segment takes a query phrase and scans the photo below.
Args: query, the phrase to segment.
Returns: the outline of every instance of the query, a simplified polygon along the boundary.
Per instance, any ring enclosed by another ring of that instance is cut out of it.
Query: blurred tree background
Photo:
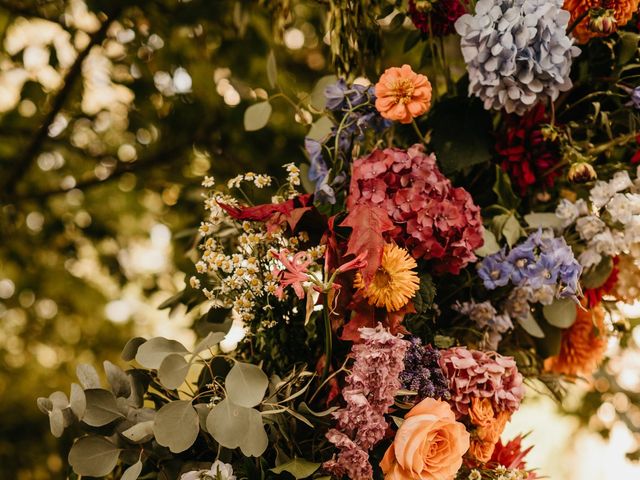
[[[336,65],[338,71],[375,78],[381,67],[408,62],[418,68],[429,53],[429,48],[409,49],[419,41],[407,18],[393,14],[392,1],[205,0],[0,0],[0,231],[0,383],[0,479],[65,479],[71,431],[59,441],[52,437],[45,417],[36,407],[35,399],[56,390],[68,391],[79,362],[117,361],[122,346],[132,335],[162,335],[188,342],[196,336],[190,328],[197,312],[159,310],[157,306],[184,288],[185,273],[194,267],[185,254],[202,215],[200,182],[206,173],[221,181],[244,171],[280,174],[279,166],[288,162],[304,163],[305,157],[301,148],[311,114],[294,106],[308,95],[317,96]],[[274,109],[267,127],[256,132],[243,131],[245,108],[269,97]],[[586,407],[572,411],[586,420],[597,413],[605,391],[593,393]],[[351,34],[350,44],[325,35],[327,27]],[[326,13],[339,4],[351,13],[342,17]],[[380,41],[376,17],[384,18],[385,44]],[[458,49],[454,37],[446,48]]]

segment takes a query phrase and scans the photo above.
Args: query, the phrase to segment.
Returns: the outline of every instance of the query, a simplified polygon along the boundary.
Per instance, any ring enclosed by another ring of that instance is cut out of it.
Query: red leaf
[[[373,277],[381,262],[385,242],[382,233],[392,230],[394,226],[386,211],[379,207],[362,204],[357,204],[349,213],[340,226],[351,227],[352,231],[348,241],[347,255],[350,254],[357,256],[366,251],[367,267],[362,271],[365,284],[369,283]]]
[[[304,213],[314,208],[309,206],[311,195],[304,194],[280,203],[274,204],[265,204],[248,207],[237,207],[221,203],[219,203],[220,207],[226,211],[231,217],[237,220],[243,220],[263,222],[267,222],[273,225],[280,225],[286,221],[293,231],[298,222]]]

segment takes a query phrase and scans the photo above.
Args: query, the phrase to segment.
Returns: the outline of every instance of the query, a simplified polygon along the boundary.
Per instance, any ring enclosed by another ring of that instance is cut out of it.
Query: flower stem
[[[415,120],[416,119],[412,119],[412,126],[419,139],[421,143],[427,143],[418,126]]]
[[[323,302],[323,312],[325,335],[324,344],[325,342],[325,361],[322,378],[322,382],[326,379],[329,373],[331,363],[332,353],[332,333],[327,295],[325,295]]]
[[[587,10],[577,17],[567,30],[567,35],[571,33],[580,23],[589,13],[590,11],[588,8]]]

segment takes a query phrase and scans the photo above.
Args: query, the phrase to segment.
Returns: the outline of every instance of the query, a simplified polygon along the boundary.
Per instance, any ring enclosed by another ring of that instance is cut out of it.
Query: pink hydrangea
[[[366,204],[382,207],[394,223],[396,228],[389,234],[395,242],[411,251],[414,257],[432,261],[436,273],[450,272],[456,274],[469,263],[477,260],[473,251],[483,245],[483,231],[480,210],[466,190],[453,187],[450,181],[438,169],[435,156],[425,154],[423,146],[417,144],[406,150],[392,148],[374,150],[370,155],[355,160],[347,204],[348,211],[358,204]]]
[[[455,347],[441,351],[440,365],[448,382],[451,395],[451,404],[458,418],[468,414],[470,404],[473,397],[490,398],[496,411],[504,411],[513,412],[517,410],[524,396],[523,380],[512,357],[503,356],[495,352],[485,352],[474,350],[470,350],[465,347]]]
[[[376,328],[360,328],[360,336],[363,342],[353,345],[351,353],[355,360],[350,374],[346,379],[346,384],[341,393],[345,401],[345,406],[332,414],[337,421],[336,428],[329,430],[326,436],[329,441],[335,445],[339,452],[334,458],[324,463],[324,469],[339,477],[347,473],[349,478],[371,478],[371,474],[364,475],[371,470],[367,452],[384,437],[388,426],[384,416],[394,401],[394,395],[401,387],[400,374],[404,368],[404,356],[409,343],[391,334],[379,324]],[[355,476],[348,472],[360,472],[359,476]]]

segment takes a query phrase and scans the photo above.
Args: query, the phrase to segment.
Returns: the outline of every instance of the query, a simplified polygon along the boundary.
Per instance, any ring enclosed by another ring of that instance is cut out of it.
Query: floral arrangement
[[[526,396],[525,384],[536,385],[560,396],[563,383],[590,377],[623,327],[610,315],[617,302],[637,299],[640,274],[640,171],[636,171],[639,91],[628,82],[638,75],[637,45],[596,87],[618,92],[593,105],[588,100],[604,95],[580,81],[577,68],[589,72],[591,59],[575,43],[617,41],[635,33],[620,31],[638,5],[623,1],[603,11],[586,2],[546,0],[410,1],[407,12],[422,39],[437,50],[439,37],[457,33],[466,72],[456,85],[445,61],[430,79],[407,64],[387,69],[371,83],[342,78],[324,88],[324,105],[303,144],[307,159],[284,165],[286,181],[250,172],[218,185],[210,176],[203,181],[205,217],[199,229],[194,271],[185,290],[162,307],[181,303],[202,308],[201,341],[191,348],[169,338],[131,339],[122,352],[128,371],[105,361],[106,389],[94,367],[81,365],[69,396],[59,391],[37,401],[57,436],[74,423],[84,431],[71,448],[68,460],[77,475],[118,478],[233,479],[282,478],[424,480],[534,479],[539,475],[526,461],[525,437],[502,439],[503,430]],[[476,114],[473,125],[491,130],[488,144],[442,120]],[[463,155],[455,154],[454,142],[469,142]],[[484,158],[476,150],[489,147]]]

